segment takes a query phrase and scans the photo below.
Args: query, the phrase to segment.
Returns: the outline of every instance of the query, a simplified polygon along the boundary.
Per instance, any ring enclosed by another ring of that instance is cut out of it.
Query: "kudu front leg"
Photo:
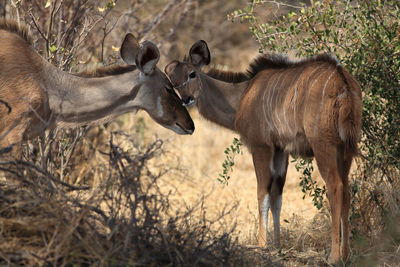
[[[259,221],[258,244],[261,248],[267,245],[267,239],[268,217],[270,206],[270,197],[268,189],[270,188],[271,180],[271,175],[270,171],[269,164],[272,160],[272,149],[266,146],[260,147],[252,147],[251,149],[254,167],[255,169],[257,181],[257,195],[258,199]]]

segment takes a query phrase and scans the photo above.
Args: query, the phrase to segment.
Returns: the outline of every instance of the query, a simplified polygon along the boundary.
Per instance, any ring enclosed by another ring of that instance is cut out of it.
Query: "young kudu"
[[[282,193],[286,177],[289,153],[307,157],[314,156],[321,174],[327,186],[332,218],[332,243],[329,261],[335,263],[349,256],[349,234],[348,219],[350,204],[350,194],[348,186],[348,175],[353,156],[357,153],[357,142],[359,138],[361,119],[361,90],[354,78],[341,66],[336,59],[328,55],[321,55],[295,63],[280,55],[263,55],[254,60],[246,73],[236,73],[212,69],[207,73],[201,72],[201,67],[210,63],[210,54],[207,44],[203,41],[198,41],[191,47],[188,60],[183,62],[175,61],[166,66],[165,71],[174,86],[180,93],[184,102],[188,104],[196,103],[198,110],[206,119],[238,132],[252,154],[257,180],[259,211],[259,246],[265,246],[267,238],[268,213],[271,208],[274,228],[274,245],[280,246],[280,214],[282,202]],[[342,244],[342,252],[340,252],[340,240]]]
[[[121,57],[127,65],[121,65],[98,69],[91,73],[70,74],[62,71],[49,63],[36,52],[32,47],[26,30],[17,26],[14,21],[0,21],[0,149],[19,143],[24,140],[37,136],[46,129],[58,126],[65,127],[84,125],[95,122],[105,121],[124,113],[141,109],[145,110],[155,121],[179,134],[191,134],[194,130],[194,124],[189,114],[174,90],[165,74],[156,67],[160,55],[158,49],[153,43],[146,41],[140,45],[132,34],[127,34],[121,46]]]

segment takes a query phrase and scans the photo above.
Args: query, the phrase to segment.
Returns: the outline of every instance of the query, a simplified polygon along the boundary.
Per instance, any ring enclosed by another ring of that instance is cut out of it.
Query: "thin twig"
[[[269,3],[277,5],[277,6],[279,10],[280,6],[285,6],[297,9],[300,9],[304,7],[305,6],[298,6],[277,1],[261,1],[259,2],[260,4]]]
[[[169,4],[156,16],[154,18],[151,22],[147,23],[147,24],[142,31],[141,31],[139,35],[143,38],[144,38],[152,31],[162,22],[162,18],[169,14],[173,9],[174,7],[178,5],[181,0],[171,0]]]
[[[68,188],[70,190],[68,191],[84,190],[88,190],[92,187],[88,186],[75,186],[68,183],[64,182],[59,179],[55,177],[47,171],[43,169],[31,162],[21,160],[11,161],[6,161],[0,160],[0,165],[12,165],[17,167],[21,167],[24,166],[39,173],[45,177],[50,179],[50,180],[63,186]],[[5,169],[6,171],[10,171],[11,170]]]
[[[28,13],[32,20],[32,22],[35,28],[39,33],[43,39],[44,39],[47,44],[48,42],[46,35],[42,32],[42,31],[38,25],[36,20],[34,16],[30,10]]]

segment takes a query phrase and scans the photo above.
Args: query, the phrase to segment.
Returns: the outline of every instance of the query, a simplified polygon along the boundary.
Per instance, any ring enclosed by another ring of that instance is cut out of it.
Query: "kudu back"
[[[160,55],[158,49],[153,43],[146,41],[140,45],[132,34],[127,34],[121,46],[121,57],[126,64],[100,68],[90,72],[71,74],[62,71],[49,63],[32,48],[29,35],[25,27],[19,27],[16,22],[9,20],[1,20],[0,26],[0,150],[39,135],[46,129],[57,127],[70,127],[107,121],[123,113],[140,110],[144,110],[159,124],[174,131],[179,134],[191,134],[194,130],[194,124],[189,114],[174,90],[165,74],[156,67]]]
[[[348,183],[348,175],[353,158],[357,152],[357,143],[360,137],[361,125],[361,91],[357,82],[339,63],[335,57],[325,54],[298,61],[291,61],[285,56],[274,54],[264,54],[255,59],[250,65],[248,71],[238,73],[213,69],[205,73],[200,69],[205,65],[209,65],[211,58],[207,43],[199,40],[190,48],[188,61],[174,61],[165,67],[165,71],[186,104],[195,103],[202,115],[213,122],[238,132],[252,154],[256,174],[259,209],[259,246],[265,246],[267,239],[268,213],[272,211],[274,230],[274,245],[280,246],[280,214],[282,202],[282,194],[285,182],[288,164],[289,153],[305,157],[315,157],[320,173],[326,183],[332,218],[332,242],[329,262],[334,263],[347,259],[349,252],[349,231],[348,220],[350,204],[350,195]]]

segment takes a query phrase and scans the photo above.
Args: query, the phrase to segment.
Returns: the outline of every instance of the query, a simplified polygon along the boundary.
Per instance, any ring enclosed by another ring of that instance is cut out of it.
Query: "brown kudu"
[[[334,57],[327,55],[320,55],[297,62],[293,62],[281,55],[262,55],[253,61],[247,72],[237,73],[212,69],[207,73],[201,72],[201,67],[210,63],[210,53],[206,42],[198,41],[191,47],[188,60],[171,62],[164,70],[186,104],[195,103],[200,113],[209,120],[239,133],[251,152],[257,178],[259,217],[259,246],[265,246],[267,238],[268,212],[272,211],[274,230],[274,245],[280,246],[280,214],[282,202],[282,193],[286,177],[289,153],[301,156],[310,157],[314,156],[321,174],[327,186],[329,203],[331,208],[332,227],[331,232],[332,243],[329,261],[333,263],[348,259],[349,251],[349,229],[348,220],[350,204],[350,194],[348,186],[348,175],[352,160],[357,151],[357,143],[360,134],[361,116],[361,90],[354,78],[342,67]],[[342,252],[339,251],[342,243]]]
[[[159,124],[174,131],[179,134],[192,134],[194,127],[193,121],[165,74],[156,67],[159,57],[159,50],[152,42],[146,41],[140,45],[132,34],[127,34],[122,44],[120,52],[122,60],[128,65],[120,65],[97,69],[90,73],[69,74],[50,64],[33,49],[29,41],[29,36],[25,28],[18,26],[14,21],[0,21],[0,149],[19,143],[24,140],[33,138],[49,128],[78,126],[95,122],[106,121],[116,116],[131,111],[144,110]]]

